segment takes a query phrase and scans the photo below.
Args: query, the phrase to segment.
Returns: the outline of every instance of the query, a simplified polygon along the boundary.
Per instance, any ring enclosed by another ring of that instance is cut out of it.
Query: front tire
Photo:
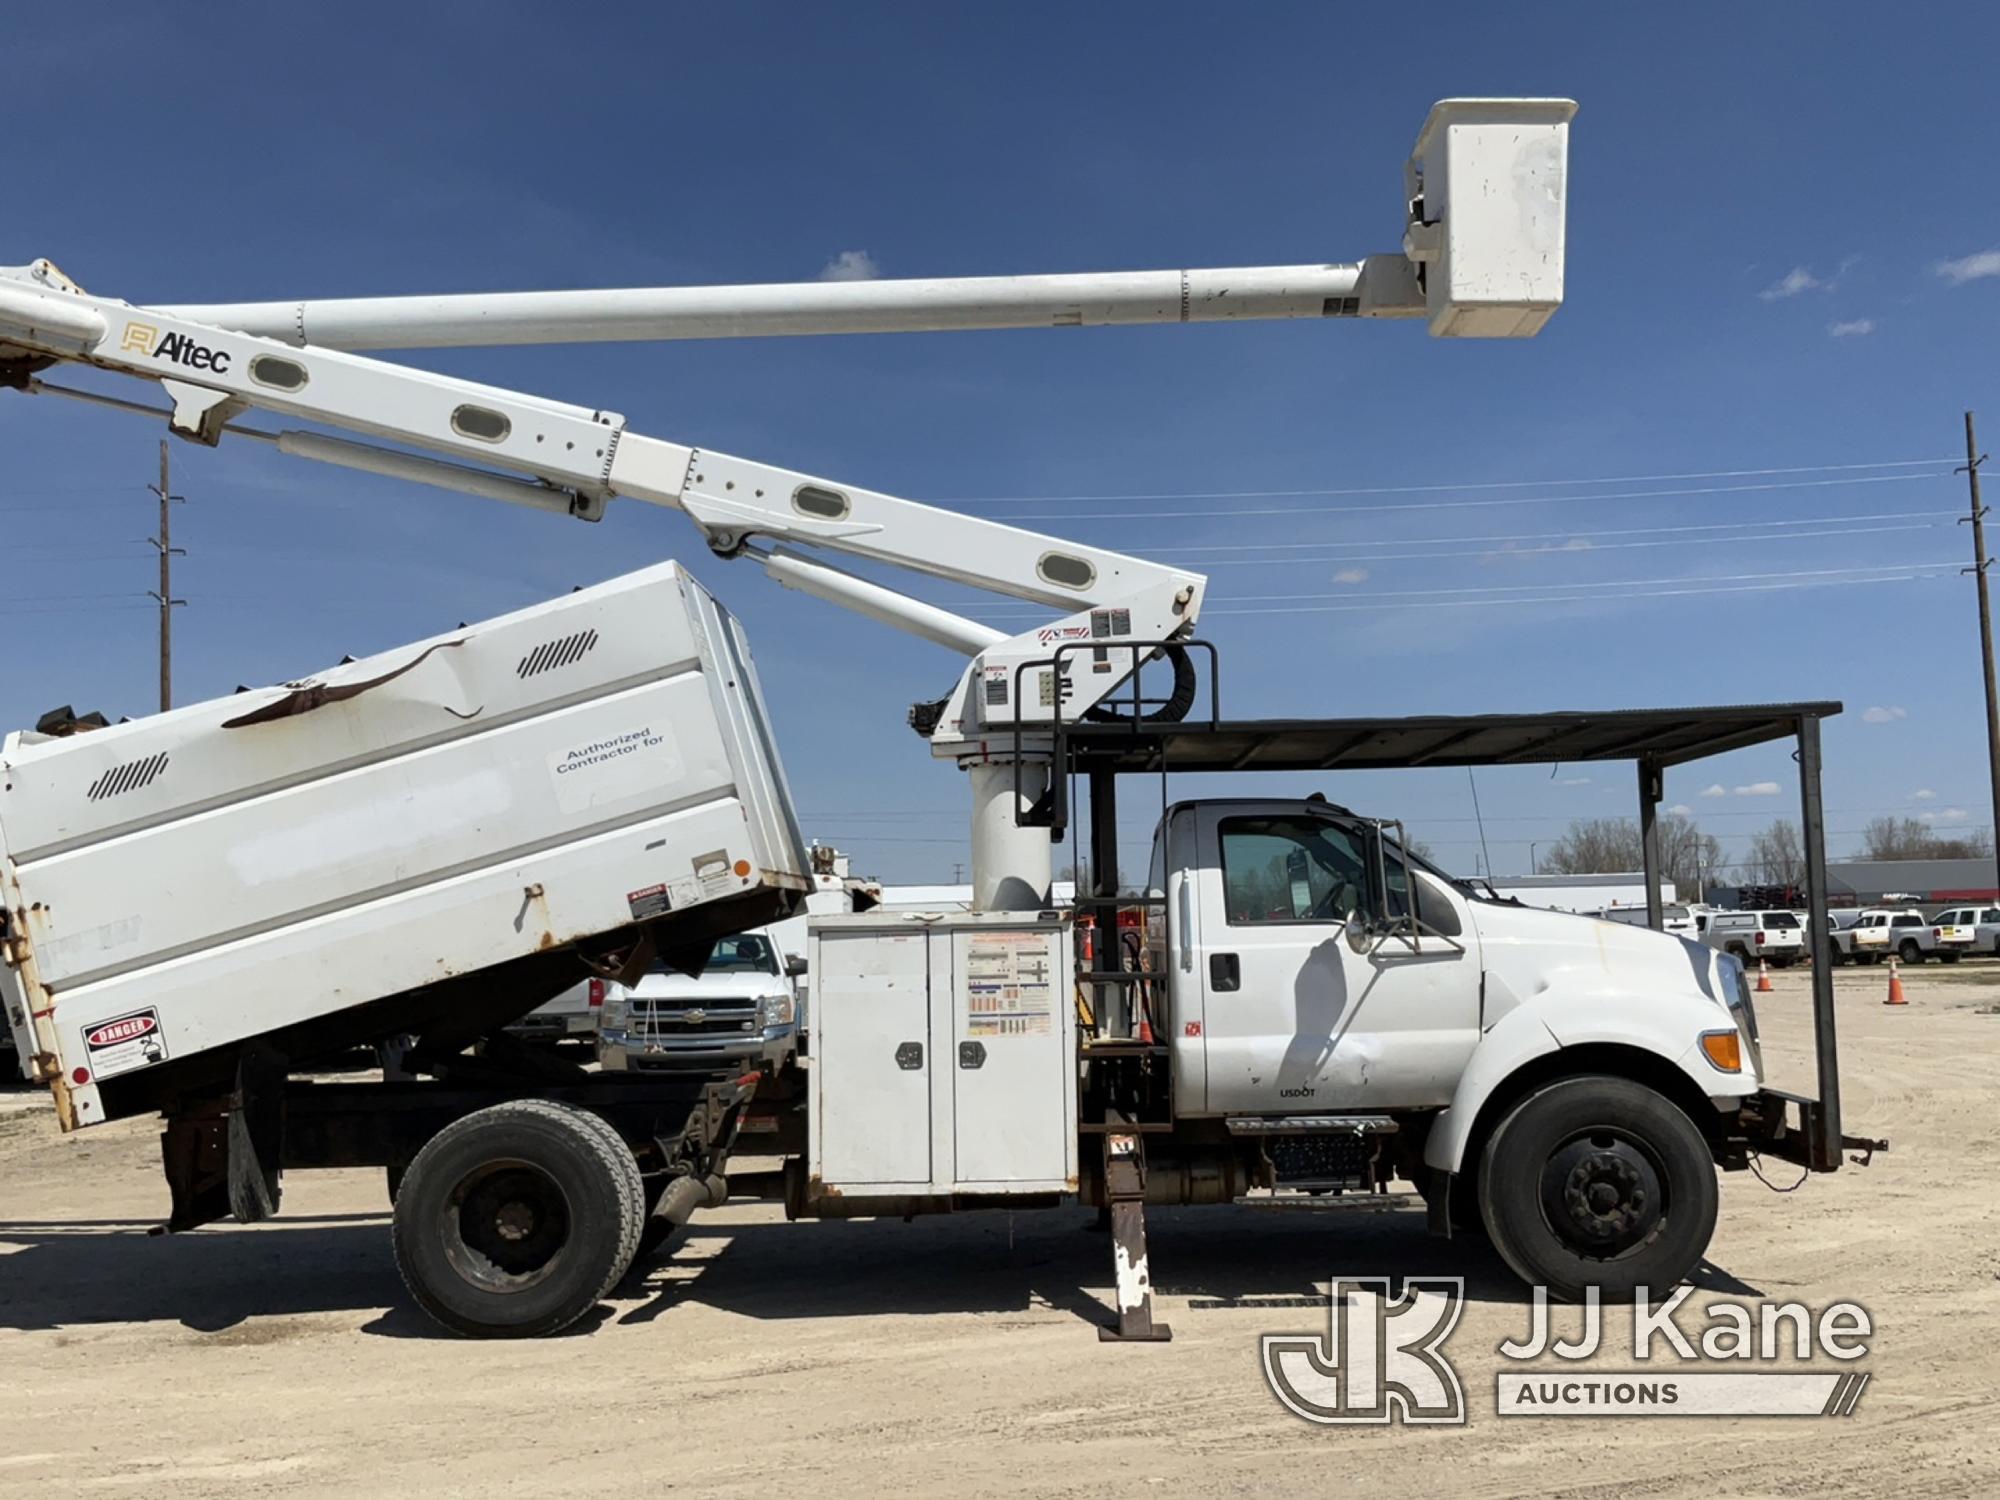
[[[465,1115],[430,1140],[409,1164],[396,1195],[392,1235],[398,1267],[413,1297],[429,1315],[451,1330],[471,1336],[533,1337],[559,1332],[593,1309],[632,1265],[644,1216],[644,1186],[637,1162],[624,1142],[605,1120],[584,1110],[540,1100],[516,1100]]]
[[[1657,1292],[1685,1280],[1699,1265],[1714,1231],[1718,1209],[1716,1174],[1707,1144],[1691,1120],[1672,1101],[1641,1085],[1613,1076],[1587,1075],[1555,1081],[1518,1102],[1494,1131],[1481,1155],[1477,1200],[1489,1237],[1510,1268],[1530,1285],[1546,1285],[1559,1299],[1580,1300],[1590,1285],[1608,1299],[1628,1299],[1641,1284]]]

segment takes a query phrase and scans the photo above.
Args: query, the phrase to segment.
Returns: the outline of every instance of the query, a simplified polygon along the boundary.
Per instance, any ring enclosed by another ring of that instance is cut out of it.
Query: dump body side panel
[[[57,1056],[80,1124],[107,1117],[95,1084],[643,922],[668,923],[693,909],[767,888],[809,889],[809,865],[768,735],[745,734],[743,721],[764,722],[747,666],[712,649],[718,632],[740,645],[733,623],[677,565],[667,564],[301,680],[67,738],[12,737],[0,757],[0,847],[18,932],[34,961],[13,971]]]

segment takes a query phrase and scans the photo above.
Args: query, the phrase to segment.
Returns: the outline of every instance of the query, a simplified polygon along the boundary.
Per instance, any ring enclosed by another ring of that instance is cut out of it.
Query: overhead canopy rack
[[[1818,1097],[1786,1095],[1798,1107],[1807,1163],[1819,1171],[1837,1167],[1844,1144],[1865,1144],[1842,1137],[1827,895],[1820,737],[1821,721],[1843,711],[1838,701],[1451,716],[1150,722],[1141,718],[1057,723],[1048,821],[1057,832],[1068,825],[1070,777],[1081,775],[1089,785],[1092,888],[1083,904],[1115,904],[1119,897],[1116,778],[1122,774],[1259,773],[1635,762],[1649,924],[1662,926],[1661,857],[1657,818],[1666,768],[1760,745],[1792,740],[1799,772],[1801,828],[1806,870]]]
[[[1781,704],[1482,715],[1292,720],[1230,720],[1148,724],[1080,722],[1062,727],[1070,770],[1187,772],[1361,770],[1639,760],[1663,768],[1795,736],[1802,719],[1818,720],[1842,712],[1838,701]]]

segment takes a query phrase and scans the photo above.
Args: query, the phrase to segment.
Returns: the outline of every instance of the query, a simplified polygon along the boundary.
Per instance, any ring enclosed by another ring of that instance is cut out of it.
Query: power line
[[[937,501],[941,504],[1022,504],[1081,501],[1090,502],[1240,498],[1271,498],[1429,493],[1459,491],[1645,483],[1727,478],[1758,478],[1784,475],[1952,465],[1953,457],[1860,463],[1805,465],[1590,478],[1447,482],[1418,485],[1136,494],[1048,494],[1032,496],[964,497]]]
[[[1238,599],[1211,599],[1204,608],[1204,617],[1220,614],[1319,612],[1338,609],[1371,609],[1387,602],[1474,594],[1485,595],[1532,593],[1540,597],[1520,600],[1479,600],[1451,599],[1450,603],[1532,604],[1586,602],[1597,596],[1573,593],[1555,598],[1550,590],[1646,590],[1669,585],[1662,594],[1622,594],[1616,597],[1655,597],[1683,593],[1755,592],[1764,589],[1897,582],[1953,576],[1960,565],[1950,560],[1841,568],[1719,575],[1507,585],[1440,587],[1427,589],[1324,592],[1305,594],[1266,594]],[[1033,608],[1013,602],[948,601],[942,606],[982,614]],[[1261,607],[1271,601],[1311,601],[1331,599],[1345,602],[1308,611],[1294,603],[1274,610]],[[1848,576],[1882,573],[1898,569],[1889,577]],[[1706,587],[1706,585],[1755,585],[1751,587]],[[1399,603],[1396,607],[1426,607]]]
[[[1943,476],[1897,474],[1764,483],[1571,495],[1548,495],[1330,506],[1239,507],[1185,511],[1140,510],[1105,512],[1040,512],[1009,517],[1009,523],[1028,520],[1152,522],[1176,519],[1230,519],[1252,516],[1319,514],[1332,515],[1577,503],[1730,495],[1870,484],[1923,482]],[[1214,498],[1260,498],[1256,491]]]
[[[1503,542],[1755,530],[1818,525],[1825,523],[1957,519],[1957,510],[1923,510],[1849,514],[1825,512],[1807,516],[1774,518],[1754,521],[1592,529],[1566,529],[1536,533],[1513,532],[1382,539],[1340,539],[1244,543],[1202,543],[1147,549],[1147,555],[1194,552],[1203,553],[1282,549],[1289,552],[1301,547],[1372,547],[1445,544],[1480,541]]]
[[[1331,558],[1207,558],[1199,563],[1206,568],[1245,568],[1249,566],[1287,566],[1291,568],[1334,562],[1429,562],[1434,558],[1541,558],[1545,556],[1587,556],[1593,552],[1629,552],[1635,548],[1657,548],[1661,546],[1712,546],[1720,541],[1736,546],[1753,542],[1793,542],[1801,532],[1763,532],[1757,536],[1665,536],[1651,542],[1585,542],[1580,546],[1512,546],[1505,548],[1461,548],[1455,552],[1364,552]],[[1927,532],[1939,523],[1932,520],[1908,526],[1849,526],[1816,532],[1806,532],[1806,536],[1875,536],[1881,532]]]
[[[1531,599],[1497,598],[1410,601],[1394,604],[1395,608],[1426,609],[1542,606],[1620,601],[1633,598],[1661,598],[1791,591],[1816,588],[1853,587],[1930,580],[1946,577],[1944,573],[1907,573],[1881,577],[1834,579],[1657,589],[1630,590],[1614,595],[1574,594]],[[1377,608],[1369,604],[1345,604],[1337,605],[1292,605],[1273,608],[1243,607],[1207,611],[1210,615],[1230,616],[1346,612]]]

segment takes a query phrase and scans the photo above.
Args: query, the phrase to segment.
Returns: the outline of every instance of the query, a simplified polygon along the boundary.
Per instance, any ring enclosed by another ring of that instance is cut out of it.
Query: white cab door
[[[1360,954],[1346,942],[1347,917],[1369,899],[1370,882],[1360,830],[1350,822],[1300,803],[1229,804],[1200,807],[1194,977],[1201,987],[1207,1111],[1212,1114],[1345,1112],[1446,1105],[1480,1034],[1481,966],[1475,929],[1458,897],[1428,875],[1418,875],[1422,916],[1453,936],[1382,939]],[[1400,864],[1391,873],[1391,911],[1402,909]]]

